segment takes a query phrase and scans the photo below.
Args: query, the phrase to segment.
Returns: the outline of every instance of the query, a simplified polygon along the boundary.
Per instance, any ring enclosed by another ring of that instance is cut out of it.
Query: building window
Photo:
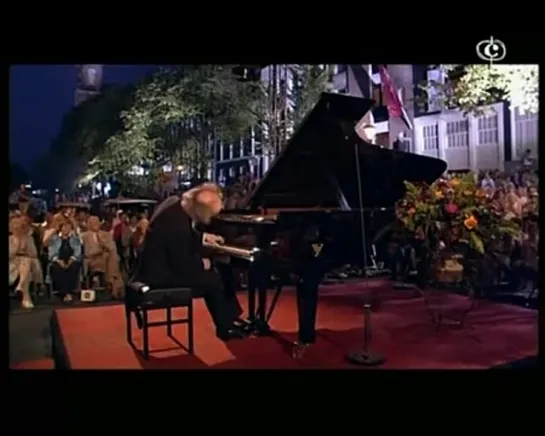
[[[93,68],[87,68],[86,73],[86,85],[88,85],[90,87],[95,87],[96,85],[97,73],[95,69]]]
[[[531,149],[532,155],[537,156],[538,126],[538,114],[524,111],[522,111],[518,108],[514,108],[515,130],[515,143],[517,156],[522,157],[526,149]]]
[[[437,124],[433,125],[425,126],[423,128],[424,150],[436,150],[439,148],[438,131],[438,125]]]
[[[447,123],[447,148],[454,148],[469,147],[469,125],[468,120],[461,120]]]
[[[498,115],[496,114],[486,116],[482,116],[478,118],[478,145],[497,144],[498,142]]]
[[[232,150],[232,154],[231,159],[237,159],[241,157],[241,149],[240,144],[241,144],[239,139],[238,139],[234,141],[233,140],[233,145],[231,146]]]
[[[251,156],[252,154],[252,143],[253,139],[252,139],[251,135],[246,135],[243,140],[243,156]]]
[[[223,161],[227,160],[232,159],[231,152],[231,147],[229,144],[223,143],[222,142],[223,152]]]
[[[221,151],[222,143],[219,139],[215,141],[214,153],[216,161],[220,161],[222,160]]]

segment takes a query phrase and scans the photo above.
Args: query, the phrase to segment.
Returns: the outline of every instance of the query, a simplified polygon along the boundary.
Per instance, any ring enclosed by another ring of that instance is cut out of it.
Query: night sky
[[[75,65],[23,65],[10,67],[10,160],[22,165],[28,169],[35,158],[47,149],[52,138],[58,133],[63,116],[74,105],[74,94],[77,77],[77,70]],[[141,65],[106,65],[104,69],[104,83],[128,83],[136,81],[148,72],[152,71],[157,66]]]

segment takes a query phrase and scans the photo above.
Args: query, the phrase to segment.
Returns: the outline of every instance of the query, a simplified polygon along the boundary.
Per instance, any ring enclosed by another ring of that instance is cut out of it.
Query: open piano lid
[[[448,167],[443,160],[410,153],[396,151],[367,143],[356,135],[355,126],[374,104],[373,100],[324,92],[315,106],[301,123],[252,195],[246,203],[246,208],[254,210],[260,208],[339,208],[347,210],[360,208],[356,155],[358,149],[362,187],[363,207],[391,207],[405,192],[403,181],[423,181],[432,184]]]

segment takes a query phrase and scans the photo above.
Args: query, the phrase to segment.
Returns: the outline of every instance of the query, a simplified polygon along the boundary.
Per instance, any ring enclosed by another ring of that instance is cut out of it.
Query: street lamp
[[[375,139],[376,135],[376,127],[373,125],[369,124],[365,124],[357,130],[357,133],[360,138],[366,141],[374,144]]]
[[[176,167],[178,179],[178,189],[180,189],[182,185],[183,179],[182,175],[184,168],[184,166],[183,165],[179,165]]]

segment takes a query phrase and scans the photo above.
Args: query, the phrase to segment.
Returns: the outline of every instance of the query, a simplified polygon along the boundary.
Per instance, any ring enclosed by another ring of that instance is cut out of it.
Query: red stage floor
[[[209,314],[201,300],[195,301],[195,356],[189,356],[168,338],[163,328],[151,328],[150,335],[152,355],[148,361],[143,361],[125,341],[124,310],[122,305],[57,310],[56,314],[69,367],[75,369],[194,369],[215,368],[220,369],[253,368],[347,368],[354,367],[344,361],[344,353],[360,346],[362,339],[364,284],[322,286],[318,317],[319,340],[302,361],[292,360],[289,343],[294,340],[296,329],[295,297],[293,292],[285,291],[280,298],[271,323],[276,332],[275,336],[223,343],[216,338]],[[536,355],[538,350],[537,311],[483,301],[467,316],[465,329],[445,328],[436,332],[431,324],[422,299],[410,297],[386,287],[380,290],[381,305],[372,315],[373,333],[372,349],[388,358],[382,368],[409,369],[462,369],[487,368]],[[445,304],[463,309],[468,302],[460,296],[448,295]],[[182,342],[186,342],[186,325],[174,326],[174,336]],[[141,346],[140,331],[135,328],[135,344]],[[240,294],[241,303],[245,303],[245,294]],[[156,313],[162,317],[164,311]]]

